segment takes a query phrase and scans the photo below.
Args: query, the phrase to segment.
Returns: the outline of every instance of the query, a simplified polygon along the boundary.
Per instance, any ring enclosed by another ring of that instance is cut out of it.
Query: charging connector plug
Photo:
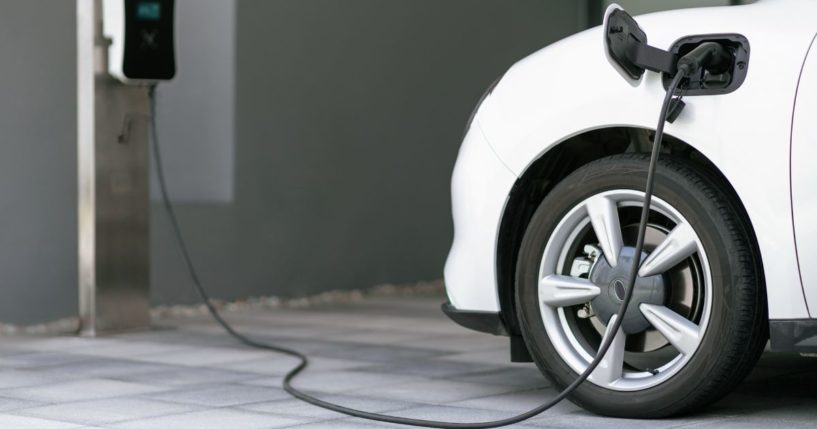
[[[715,75],[725,73],[731,68],[732,60],[732,55],[729,50],[719,43],[715,42],[704,42],[696,47],[691,51],[680,58],[677,64],[678,69],[685,69],[688,75],[692,75],[703,69],[710,73]]]
[[[703,70],[709,75],[719,75],[728,72],[733,62],[732,55],[728,49],[721,44],[716,42],[703,42],[678,60],[677,65],[677,72],[689,76],[693,76]],[[680,96],[672,100],[667,113],[667,122],[674,123],[684,109],[685,105]]]

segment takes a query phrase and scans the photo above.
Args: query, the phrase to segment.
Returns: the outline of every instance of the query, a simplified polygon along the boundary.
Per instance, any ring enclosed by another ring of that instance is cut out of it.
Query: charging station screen
[[[136,14],[137,18],[141,20],[150,21],[157,21],[161,19],[161,4],[156,1],[142,1],[137,3]]]
[[[174,41],[174,0],[124,0],[125,5],[124,46],[122,61],[122,74],[129,79],[138,80],[166,80],[172,78],[175,74]]]

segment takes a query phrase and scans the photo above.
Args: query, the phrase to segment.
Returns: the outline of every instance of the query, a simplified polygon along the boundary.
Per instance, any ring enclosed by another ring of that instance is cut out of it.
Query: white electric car
[[[680,54],[705,41],[715,40],[729,45],[736,58],[728,74],[699,76],[700,94],[691,88],[685,96],[686,108],[674,122],[667,124],[642,263],[628,314],[619,332],[606,333],[606,325],[620,306],[637,234],[650,148],[667,80],[655,72],[625,79],[607,56],[604,27],[591,29],[558,42],[517,63],[488,90],[474,114],[454,169],[452,190],[455,237],[444,271],[448,298],[443,310],[455,321],[471,329],[510,337],[511,359],[534,362],[558,387],[565,387],[589,366],[604,335],[616,335],[609,352],[590,378],[570,398],[579,405],[600,414],[644,418],[663,417],[692,411],[723,397],[750,372],[770,338],[772,351],[817,352],[817,45],[817,0],[762,1],[746,6],[679,10],[636,17],[653,47]]]

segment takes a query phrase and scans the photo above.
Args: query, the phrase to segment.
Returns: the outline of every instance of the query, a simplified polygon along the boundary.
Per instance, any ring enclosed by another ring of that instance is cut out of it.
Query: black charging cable
[[[635,257],[630,271],[625,296],[608,332],[612,333],[604,338],[594,359],[582,374],[571,384],[548,402],[527,412],[508,418],[489,422],[467,423],[446,422],[400,417],[358,410],[329,402],[302,391],[292,385],[293,380],[308,366],[309,361],[306,355],[296,350],[253,340],[235,330],[220,314],[218,310],[212,303],[202,283],[191,257],[168,191],[163,166],[156,124],[156,85],[149,87],[151,132],[153,144],[153,153],[161,197],[192,282],[198,295],[215,321],[230,335],[245,345],[293,357],[299,360],[299,364],[287,373],[283,381],[283,389],[296,398],[315,406],[350,416],[365,419],[402,425],[447,429],[486,429],[512,425],[532,418],[548,410],[566,398],[588,379],[604,358],[620,328],[633,295],[634,287],[641,260]],[[654,187],[656,167],[661,150],[665,124],[671,102],[682,81],[697,66],[679,62],[678,70],[667,89],[656,128],[647,178],[644,202],[638,232],[635,254],[640,255],[643,250]]]

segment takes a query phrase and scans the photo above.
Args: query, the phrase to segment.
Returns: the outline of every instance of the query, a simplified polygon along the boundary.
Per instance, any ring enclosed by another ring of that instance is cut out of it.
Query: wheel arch
[[[578,168],[603,157],[624,153],[650,152],[654,130],[635,127],[615,126],[589,130],[567,138],[551,147],[526,167],[513,186],[504,209],[497,237],[496,261],[497,290],[501,312],[510,336],[520,335],[515,304],[515,275],[519,248],[526,229],[536,209],[554,186]],[[699,167],[721,185],[743,220],[753,244],[764,292],[766,290],[763,264],[756,234],[747,211],[738,194],[728,179],[713,162],[689,143],[670,135],[664,134],[664,152],[689,160]]]

